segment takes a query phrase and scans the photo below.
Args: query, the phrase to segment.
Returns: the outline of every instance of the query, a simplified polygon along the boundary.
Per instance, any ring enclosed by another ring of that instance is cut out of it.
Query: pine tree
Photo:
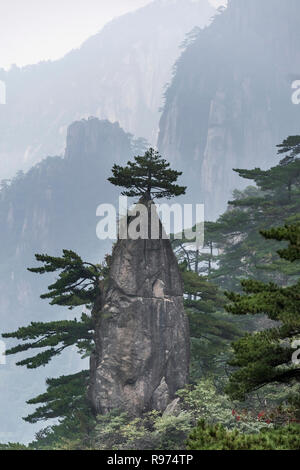
[[[205,222],[204,227],[204,246],[200,249],[192,242],[196,240],[186,239],[184,232],[179,239],[171,235],[171,243],[181,269],[184,286],[184,305],[189,319],[191,335],[191,381],[196,381],[204,376],[213,374],[220,379],[224,377],[229,356],[231,342],[239,338],[248,323],[225,312],[224,307],[227,300],[219,286],[211,281],[211,276],[216,260],[213,240],[217,240],[218,234],[215,223]]]
[[[230,431],[221,425],[208,425],[204,421],[200,421],[189,437],[187,444],[187,450],[299,450],[300,446],[300,425],[293,425],[285,426],[278,429],[263,429],[260,433],[252,434],[244,434],[236,430]]]
[[[233,345],[234,351],[234,358],[231,362],[231,366],[239,368],[232,374],[228,387],[228,391],[232,398],[244,399],[246,395],[271,383],[284,384],[300,383],[300,368],[292,362],[293,352],[293,341],[300,338],[300,280],[295,284],[283,287],[273,283],[265,283],[251,279],[242,281],[244,294],[228,293],[226,294],[231,303],[226,307],[229,312],[240,315],[252,314],[251,315],[263,314],[276,323],[272,328],[252,334],[248,334]],[[300,260],[300,223],[296,224],[261,232],[264,238],[290,242],[288,248],[279,250],[280,257],[295,263]]]
[[[166,160],[161,157],[159,153],[151,148],[142,156],[136,156],[133,162],[129,161],[126,167],[122,167],[118,165],[114,165],[112,169],[113,176],[107,179],[114,185],[128,189],[121,194],[130,197],[147,197],[148,199],[155,198],[168,198],[185,194],[186,188],[175,184],[178,178],[183,173],[170,169],[170,165]]]
[[[54,257],[47,255],[36,255],[36,260],[44,265],[29,269],[30,272],[41,274],[59,272],[57,280],[48,287],[48,292],[41,295],[41,298],[50,300],[50,304],[62,306],[72,309],[83,305],[89,313],[83,313],[80,319],[65,320],[50,322],[35,322],[26,327],[21,327],[15,332],[3,334],[4,338],[17,339],[20,343],[6,352],[7,356],[29,351],[38,351],[37,354],[19,361],[17,365],[32,369],[47,365],[53,358],[59,356],[68,348],[75,346],[82,357],[89,357],[94,347],[94,332],[97,319],[98,308],[101,304],[102,294],[110,260],[107,256],[105,263],[96,265],[84,261],[74,252],[70,250],[63,250],[63,257]],[[78,420],[82,423],[86,422],[87,430],[90,425],[91,414],[86,395],[86,391],[88,371],[81,371],[80,373],[47,380],[47,391],[43,394],[28,401],[28,404],[36,405],[43,404],[34,412],[23,419],[31,423],[52,418],[59,418],[65,430],[70,429],[69,420]],[[60,433],[60,428],[56,428],[55,432]]]
[[[300,136],[291,136],[278,145],[278,155],[287,154],[280,162],[277,166],[273,167],[268,170],[264,171],[259,168],[252,170],[234,170],[243,178],[254,180],[259,188],[264,191],[276,191],[277,200],[278,198],[287,199],[290,203],[292,199],[292,188],[300,185],[300,160],[298,156],[300,153]]]
[[[184,305],[189,319],[191,335],[191,367],[190,376],[192,381],[196,381],[207,374],[224,375],[224,370],[227,360],[231,342],[241,336],[237,319],[224,312],[225,298],[218,286],[209,281],[209,276],[213,258],[210,246],[210,251],[207,257],[191,241],[186,239],[183,232],[180,239],[171,235],[171,243],[181,269],[184,286]],[[208,228],[204,235],[210,237]],[[207,242],[205,237],[205,245]]]
[[[25,366],[29,369],[34,369],[46,365],[55,357],[61,354],[67,347],[76,346],[80,353],[85,357],[92,347],[93,333],[93,323],[91,318],[87,314],[82,314],[81,319],[54,321],[56,322],[32,322],[29,326],[20,328],[15,332],[2,334],[3,338],[9,338],[21,341],[18,345],[6,351],[6,355],[13,355],[24,352],[34,350],[43,350],[35,355],[19,361],[16,365],[21,366]]]
[[[30,368],[35,368],[46,365],[54,357],[59,355],[67,348],[75,345],[82,356],[90,353],[92,347],[93,333],[95,326],[95,320],[92,315],[84,313],[79,320],[64,320],[52,322],[33,322],[29,326],[20,328],[15,332],[2,334],[3,338],[10,338],[20,340],[20,344],[8,350],[6,355],[12,355],[30,350],[46,349],[32,357],[28,357],[16,364]],[[48,292],[41,295],[41,299],[50,299],[50,305],[66,306],[70,309],[81,306],[85,306],[87,310],[91,310],[96,300],[101,298],[101,284],[107,272],[107,267],[84,262],[77,254],[69,250],[63,250],[63,257],[55,257],[37,254],[36,259],[44,265],[36,268],[28,268],[30,272],[41,274],[59,271],[58,279],[48,287]]]
[[[51,299],[50,305],[55,305],[66,306],[70,309],[83,305],[89,308],[93,305],[95,299],[101,292],[100,285],[100,281],[107,272],[105,266],[101,265],[96,265],[83,261],[79,255],[70,250],[63,250],[63,257],[58,257],[36,254],[36,260],[45,264],[41,267],[27,269],[31,272],[41,274],[52,272],[60,271],[59,276],[55,283],[49,286],[49,292],[41,295],[41,299]]]
[[[241,332],[238,327],[238,323],[234,317],[229,315],[224,312],[225,298],[217,286],[208,281],[207,277],[202,276],[195,272],[187,269],[187,264],[182,263],[181,267],[184,284],[184,295],[185,293],[184,305],[189,318],[191,337],[191,380],[194,381],[205,375],[215,373],[216,375],[222,373],[227,360],[231,342],[241,336]]]
[[[240,291],[240,281],[245,278],[267,282],[275,279],[278,284],[283,285],[293,282],[300,274],[299,267],[296,263],[292,265],[277,255],[275,248],[276,244],[272,239],[268,242],[258,233],[262,230],[286,224],[293,224],[300,220],[300,161],[298,157],[300,149],[300,136],[292,136],[278,146],[280,155],[287,153],[285,157],[277,166],[265,171],[258,168],[253,170],[234,170],[242,177],[253,181],[256,186],[251,186],[242,191],[235,191],[233,200],[229,202],[229,208],[216,222],[210,224],[211,242],[215,249],[220,251],[216,259],[218,265],[212,270],[210,278],[222,288],[236,291]]]

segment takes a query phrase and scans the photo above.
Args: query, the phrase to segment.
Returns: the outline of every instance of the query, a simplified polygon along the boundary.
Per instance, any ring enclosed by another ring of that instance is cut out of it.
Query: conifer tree
[[[75,418],[80,411],[88,419],[90,411],[86,398],[86,389],[88,385],[89,373],[88,369],[68,376],[62,376],[58,378],[49,378],[46,380],[47,390],[46,392],[26,402],[31,405],[41,405],[31,414],[24,419],[26,422],[35,423],[49,419]]]
[[[287,198],[290,203],[292,199],[292,190],[295,185],[299,187],[300,181],[300,160],[298,156],[300,153],[300,136],[292,136],[284,140],[283,143],[277,146],[279,155],[288,154],[278,163],[280,164],[265,171],[258,168],[251,170],[235,170],[241,177],[252,180],[264,191],[276,191],[277,198]]]
[[[37,260],[43,266],[28,269],[30,272],[41,274],[59,272],[58,277],[55,282],[48,287],[48,292],[41,295],[41,298],[50,300],[50,304],[66,307],[70,309],[82,306],[92,313],[83,313],[80,319],[66,320],[47,322],[33,322],[29,326],[20,328],[14,332],[2,334],[4,338],[18,339],[19,344],[6,352],[7,356],[29,351],[38,351],[35,355],[26,358],[17,362],[17,365],[32,369],[47,365],[53,358],[58,356],[69,347],[75,346],[82,357],[87,357],[92,353],[95,326],[97,319],[98,304],[101,304],[101,298],[110,258],[106,257],[105,263],[96,265],[83,261],[80,256],[70,250],[63,250],[63,257],[54,257],[47,255],[36,255]],[[23,419],[32,423],[58,417],[65,430],[70,428],[66,421],[77,419],[81,422],[86,422],[87,428],[90,424],[91,413],[87,400],[86,391],[88,371],[81,371],[80,373],[46,380],[47,389],[45,393],[28,401],[28,404],[40,405],[35,412]]]
[[[107,179],[114,185],[126,188],[121,194],[130,197],[135,197],[160,198],[170,198],[174,196],[179,196],[185,194],[186,188],[175,184],[178,178],[183,173],[171,169],[169,163],[161,157],[159,153],[151,148],[142,156],[136,156],[133,162],[129,161],[125,167],[114,165],[112,169],[113,176]]]
[[[263,314],[276,323],[272,328],[252,334],[248,334],[233,345],[235,358],[231,361],[231,365],[238,368],[232,375],[229,382],[228,391],[233,398],[242,399],[249,393],[271,383],[284,384],[300,383],[300,367],[292,362],[293,352],[293,340],[300,340],[300,278],[295,284],[284,287],[278,285],[273,282],[268,284],[251,279],[242,281],[244,294],[228,293],[226,294],[231,303],[226,307],[229,312],[240,315],[252,314],[251,315]],[[279,250],[280,257],[295,263],[300,260],[300,223],[296,224],[261,232],[265,238],[289,242],[289,247]]]
[[[203,421],[200,421],[189,437],[187,444],[187,450],[299,450],[300,444],[300,426],[296,424],[282,427],[278,429],[263,429],[260,433],[250,434],[242,433],[236,430],[229,430],[220,424],[214,425],[207,424]]]
[[[206,374],[219,373],[224,373],[224,369],[227,359],[224,355],[229,353],[230,343],[240,337],[242,333],[235,318],[229,315],[224,312],[225,297],[217,286],[208,281],[208,278],[188,269],[186,263],[182,263],[181,268],[184,285],[184,295],[185,293],[184,305],[189,319],[191,336],[191,380],[196,380]],[[222,361],[221,354],[224,356]]]

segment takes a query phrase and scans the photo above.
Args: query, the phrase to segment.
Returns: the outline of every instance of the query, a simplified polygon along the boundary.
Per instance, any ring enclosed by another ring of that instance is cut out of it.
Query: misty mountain
[[[276,147],[287,136],[299,133],[300,107],[292,103],[292,82],[300,76],[300,34],[297,20],[300,14],[300,3],[296,0],[231,0],[226,10],[217,16],[209,27],[199,32],[195,40],[187,46],[177,63],[173,80],[166,93],[166,100],[160,126],[158,145],[163,155],[182,169],[189,184],[191,198],[199,202],[205,202],[206,218],[214,218],[224,210],[234,188],[242,186],[240,180],[231,168],[243,168],[266,167],[277,164]]]
[[[106,180],[114,163],[123,163],[132,157],[133,151],[144,151],[139,141],[135,141],[117,125],[93,118],[72,123],[68,130],[65,157],[50,157],[43,160],[25,174],[19,173],[9,185],[3,186],[0,192],[0,215],[1,233],[0,256],[0,333],[12,331],[33,321],[47,321],[74,317],[74,313],[62,308],[50,307],[46,301],[39,298],[53,279],[52,275],[40,276],[28,272],[26,268],[36,266],[34,253],[46,253],[59,256],[64,248],[71,249],[79,253],[83,259],[101,263],[106,253],[111,252],[111,241],[98,239],[96,235],[96,227],[99,220],[96,216],[96,209],[100,203],[118,203],[119,191]],[[71,352],[65,356],[64,361],[58,360],[45,369],[29,371],[21,367],[14,367],[17,357],[9,357],[7,365],[0,365],[0,420],[6,432],[0,435],[0,442],[32,439],[36,430],[41,427],[23,423],[20,417],[26,415],[32,408],[24,405],[26,401],[44,390],[46,377],[77,371],[81,360]],[[76,315],[81,316],[81,309]]]
[[[125,163],[132,155],[132,141],[129,135],[124,132],[117,123],[113,124],[93,118],[73,123],[68,130],[65,157],[49,157],[38,164],[25,174],[19,172],[10,185],[3,187],[0,193],[0,211],[1,235],[0,256],[1,260],[0,283],[0,313],[1,325],[4,321],[6,327],[15,327],[27,320],[32,304],[38,293],[35,289],[31,297],[32,290],[25,280],[35,277],[31,274],[26,274],[26,268],[34,262],[34,254],[40,252],[59,253],[64,248],[69,248],[82,253],[85,257],[94,256],[100,260],[103,253],[101,242],[96,238],[96,209],[100,203],[115,203],[119,192],[106,180],[114,163]],[[15,311],[14,317],[6,314],[11,311]],[[37,279],[32,279],[35,286]],[[9,305],[9,298],[14,302]],[[26,309],[30,307],[26,315]]]
[[[118,121],[127,132],[146,138],[155,145],[158,131],[159,114],[164,88],[171,77],[172,67],[180,52],[179,47],[187,33],[196,26],[202,27],[208,24],[215,11],[208,0],[156,0],[135,12],[127,14],[112,21],[97,34],[86,41],[78,50],[74,50],[60,60],[44,62],[20,68],[14,66],[8,71],[0,70],[0,80],[5,81],[7,93],[7,104],[0,107],[0,178],[10,178],[18,169],[26,170],[46,156],[63,154],[67,126],[72,122],[91,115],[114,122]]]

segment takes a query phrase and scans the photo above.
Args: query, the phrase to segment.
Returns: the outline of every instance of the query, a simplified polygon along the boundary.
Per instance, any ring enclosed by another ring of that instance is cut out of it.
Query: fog
[[[152,0],[54,0],[50,2],[46,0],[1,0],[0,11],[0,68],[8,68],[13,64],[20,66],[37,63],[42,60],[54,60],[60,58],[72,49],[79,47],[88,37],[96,33],[109,21],[116,17],[148,4]],[[210,0],[211,4],[217,7],[224,4],[226,0]]]

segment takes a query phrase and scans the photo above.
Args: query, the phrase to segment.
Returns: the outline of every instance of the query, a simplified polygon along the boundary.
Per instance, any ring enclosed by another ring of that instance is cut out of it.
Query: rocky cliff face
[[[22,68],[14,67],[8,72],[0,71],[0,80],[5,81],[7,92],[7,104],[0,107],[0,179],[10,177],[19,169],[26,170],[46,156],[63,154],[67,128],[71,122],[91,115],[114,122],[118,121],[123,129],[135,135],[147,138],[152,144],[156,144],[160,108],[165,85],[170,80],[172,67],[180,52],[179,47],[185,36],[194,26],[205,26],[215,11],[207,0],[155,0],[144,8],[116,19],[84,43],[80,49],[73,51],[60,60],[52,62],[44,62]]]
[[[259,166],[264,168],[277,164],[276,145],[289,135],[299,134],[300,107],[292,103],[292,82],[299,76],[300,50],[300,34],[296,19],[300,13],[300,3],[296,0],[231,0],[226,10],[214,20],[213,24],[199,33],[198,37],[184,52],[178,62],[173,82],[167,91],[165,108],[160,123],[159,148],[164,156],[182,168],[189,187],[191,198],[197,202],[205,202],[206,218],[213,218],[223,212],[233,189],[244,183],[233,173],[232,168],[252,168]]]
[[[1,328],[14,328],[33,317],[36,308],[32,309],[31,300],[39,298],[40,293],[37,289],[42,288],[32,274],[26,273],[26,268],[34,262],[34,254],[42,252],[57,253],[68,247],[81,253],[85,257],[96,256],[98,260],[104,254],[102,245],[96,234],[96,209],[100,203],[114,203],[118,193],[107,180],[113,163],[125,163],[132,155],[130,137],[116,124],[92,118],[73,123],[68,130],[65,158],[55,157],[47,158],[28,172],[20,175],[13,180],[12,184],[5,187],[0,191],[0,213],[1,233],[0,256],[1,261],[0,276],[0,312]],[[27,308],[31,315],[28,319],[25,312]],[[13,311],[14,315],[7,315],[7,311]]]
[[[113,252],[108,288],[105,294],[101,311],[97,312],[99,319],[96,335],[96,350],[91,360],[91,377],[90,396],[96,412],[105,414],[113,409],[122,409],[135,416],[153,409],[164,410],[174,397],[176,391],[187,383],[189,371],[189,329],[188,322],[183,306],[183,289],[180,271],[169,240],[128,240],[118,240]]]

